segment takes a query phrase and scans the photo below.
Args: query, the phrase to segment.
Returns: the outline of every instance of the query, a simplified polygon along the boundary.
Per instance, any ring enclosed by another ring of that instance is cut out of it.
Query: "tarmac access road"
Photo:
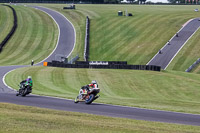
[[[200,27],[200,23],[199,18],[197,18],[189,21],[177,32],[178,36],[176,34],[166,43],[164,47],[160,49],[160,54],[158,50],[158,53],[146,64],[148,65],[152,65],[161,66],[161,68],[165,70],[178,53],[187,42],[199,28]]]
[[[29,66],[0,66],[0,78],[3,80],[0,80],[0,102],[11,103],[22,105],[53,109],[60,110],[78,112],[87,113],[91,114],[102,115],[114,117],[126,118],[133,119],[150,121],[154,121],[171,123],[182,124],[200,126],[200,115],[180,113],[166,111],[162,111],[145,109],[129,107],[121,106],[109,105],[105,104],[93,103],[89,105],[82,103],[75,104],[73,100],[49,97],[44,96],[40,96],[32,94],[25,97],[16,96],[16,91],[9,87],[4,84],[4,78],[6,73],[17,68],[26,67]],[[33,6],[40,10],[40,9],[44,11],[50,15],[55,20],[59,27],[61,27],[62,24],[67,23],[65,29],[68,31],[62,31],[60,30],[60,34],[58,42],[57,47],[51,55],[43,61],[47,61],[53,59],[55,54],[59,53],[68,55],[72,52],[69,50],[62,53],[63,50],[62,47],[68,47],[73,51],[75,37],[74,30],[71,29],[73,26],[69,24],[68,20],[62,15],[55,11],[41,7]],[[72,45],[70,46],[66,46],[62,44],[66,42],[61,39],[66,39],[66,35],[71,35],[70,41],[65,45]]]
[[[48,14],[56,23],[58,27],[59,33],[58,39],[58,43],[56,49],[43,61],[39,63],[38,64],[38,65],[42,65],[42,62],[50,62],[57,59],[58,60],[61,56],[64,57],[69,57],[73,50],[75,46],[76,38],[76,36],[75,29],[70,21],[62,14],[56,11],[46,8],[39,6],[29,6],[42,11]]]

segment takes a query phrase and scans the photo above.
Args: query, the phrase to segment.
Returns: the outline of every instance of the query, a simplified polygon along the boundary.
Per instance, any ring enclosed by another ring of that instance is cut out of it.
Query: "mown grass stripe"
[[[136,48],[135,47],[134,45],[138,44],[137,43],[136,41],[135,44],[133,44],[133,49],[131,49],[129,44],[127,43],[125,48],[123,45],[123,47],[121,47],[119,52],[118,53],[123,57],[120,57],[125,59],[126,58],[128,53],[132,53],[131,52],[132,51]],[[147,37],[145,35],[143,38],[139,39],[140,36],[138,36],[139,42],[141,41],[139,40],[143,40]],[[146,24],[143,25],[149,25],[153,22],[152,21],[148,21],[148,23]],[[143,26],[145,27],[145,31],[149,30],[148,29],[148,26]],[[142,31],[144,30],[142,29],[138,29],[137,27],[137,31],[143,30]],[[130,51],[130,52],[125,51],[127,50]],[[124,33],[124,35],[126,34],[128,33]],[[142,33],[140,34],[144,34],[146,33]],[[146,35],[148,35],[147,33]],[[126,42],[128,41],[124,41]],[[123,49],[127,49],[125,50]],[[126,36],[125,37],[126,39]]]
[[[13,24],[13,19],[14,21],[12,10],[8,7],[1,5],[0,6],[0,41],[1,43],[8,34],[12,28]]]
[[[93,54],[103,54],[108,55],[106,56],[101,56],[101,58],[103,58],[109,56],[110,54],[109,55],[109,50],[112,51],[111,54],[115,49],[117,46],[120,52],[124,46],[127,46],[127,47],[124,48],[128,48],[128,47],[127,44],[122,43],[120,44],[121,41],[126,42],[128,43],[126,39],[125,38],[121,39],[120,38],[126,34],[128,36],[132,28],[132,30],[134,33],[130,35],[134,35],[139,36],[136,34],[140,32],[135,32],[135,28],[137,31],[137,27],[143,19],[144,20],[150,18],[150,16],[146,16],[141,20],[136,18],[136,20],[140,20],[138,21],[134,21],[134,19],[122,18],[121,17],[120,22],[121,23],[117,24],[116,28],[113,28],[113,31],[107,31],[107,28],[105,28],[106,31],[104,32],[111,36],[107,37],[107,40],[104,40],[104,42],[99,41],[101,42],[98,44],[102,45],[104,45],[99,48],[100,49],[99,53],[97,48],[97,52],[95,51],[94,50]],[[124,32],[122,31],[126,31],[127,28],[128,30],[128,32]],[[102,37],[101,37],[97,40],[101,40]],[[110,47],[112,43],[113,44],[112,48]],[[109,28],[109,25],[113,25],[111,24],[107,24]],[[94,48],[91,48],[91,52],[92,50]],[[114,38],[111,37],[114,36]],[[98,47],[98,45],[95,46]],[[91,55],[92,57],[94,56],[92,55]],[[105,45],[108,44],[110,45]],[[119,54],[114,54],[117,55]],[[99,33],[98,31],[97,33]],[[105,34],[104,36],[106,36]],[[116,60],[115,58],[114,60]]]
[[[18,53],[17,48],[19,51],[19,46],[21,50],[22,49],[21,46],[22,48],[21,44],[23,43],[23,39],[26,34],[27,29],[26,24],[26,23],[24,24],[21,20],[25,19],[23,17],[22,19],[22,14],[23,10],[22,12],[19,8],[16,8],[17,16],[18,16],[18,20],[19,24],[17,29],[16,32],[15,36],[12,37],[9,42],[9,45],[5,45],[7,46],[5,47],[3,52],[2,54],[4,55],[1,55],[5,58],[1,58],[1,60],[2,64],[6,63],[10,64],[11,63],[12,65],[11,59],[12,61],[13,57],[17,57],[17,51]],[[23,28],[22,26],[23,24]]]
[[[33,22],[34,16],[32,16],[32,14],[29,10],[27,11],[22,11],[23,17],[23,23],[21,20],[22,24],[21,27],[22,27],[20,32],[20,36],[19,38],[22,38],[19,42],[17,38],[16,37],[15,48],[16,48],[14,52],[14,53],[9,57],[13,59],[13,63],[12,61],[13,64],[21,63],[19,64],[23,63],[29,53],[30,49],[31,51],[30,47],[32,44],[33,43],[29,42],[30,38],[35,35],[33,33],[34,28],[34,24]],[[23,45],[23,44],[27,44],[28,45]],[[36,38],[32,38],[33,40]],[[21,34],[23,32],[25,33]],[[20,24],[20,21],[19,22]]]

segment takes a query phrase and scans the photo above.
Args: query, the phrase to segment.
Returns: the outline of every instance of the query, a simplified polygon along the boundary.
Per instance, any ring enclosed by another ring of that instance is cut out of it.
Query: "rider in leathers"
[[[29,77],[27,79],[20,82],[20,84],[22,84],[26,85],[26,88],[27,86],[31,94],[32,90],[33,82],[31,76],[27,76]]]
[[[89,87],[93,88],[91,89],[98,88],[98,85],[96,81],[94,79],[91,83],[90,85],[89,83]]]

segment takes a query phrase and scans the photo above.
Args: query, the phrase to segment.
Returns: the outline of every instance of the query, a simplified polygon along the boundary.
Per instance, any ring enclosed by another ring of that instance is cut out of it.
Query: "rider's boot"
[[[97,96],[95,96],[94,100],[95,100],[101,96],[99,95]]]

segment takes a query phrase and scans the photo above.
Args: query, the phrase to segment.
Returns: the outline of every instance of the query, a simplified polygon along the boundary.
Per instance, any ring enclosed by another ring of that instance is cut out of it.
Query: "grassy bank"
[[[92,20],[91,31],[91,44],[92,44],[90,49],[91,53],[91,60],[123,60],[133,64],[146,64],[156,53],[182,26],[185,22],[192,18],[199,16],[199,13],[196,13],[192,10],[196,7],[182,6],[142,6],[115,6],[111,7],[109,6],[99,9],[97,13],[102,13],[101,18],[96,19]],[[133,13],[133,17],[117,17],[117,10],[125,11],[127,9],[129,12]],[[92,7],[95,11],[99,8]]]
[[[35,9],[29,7],[19,6],[13,6],[15,9],[17,14],[18,20],[18,26],[14,35],[4,48],[1,54],[0,55],[0,65],[25,65],[30,64],[31,60],[35,60],[33,61],[38,62],[45,58],[52,52],[55,47],[57,40],[58,32],[57,27],[53,20],[46,14],[45,13]]]
[[[199,65],[196,67],[195,68],[193,71],[195,73],[200,74],[200,65]]]
[[[52,132],[56,133],[59,132],[82,133],[99,133],[106,132],[120,133],[122,132],[131,133],[135,132],[140,133],[154,132],[155,133],[178,133],[183,132],[192,133],[196,133],[200,131],[200,127],[196,126],[179,125],[154,122],[150,122],[144,121],[134,120],[118,118],[114,118],[87,114],[62,111],[58,111],[33,107],[22,106],[18,105],[10,104],[0,103],[0,131],[5,133],[10,132],[39,132]]]
[[[76,4],[76,10],[63,10],[63,7],[68,5],[61,5],[41,4],[44,6],[51,8],[60,12],[67,16],[70,20],[75,26],[77,33],[77,44],[75,49],[75,53],[79,53],[81,60],[83,55],[85,27],[85,19],[87,15],[91,18],[90,43],[90,60],[105,60],[118,61],[120,60],[127,61],[132,64],[146,64],[157,52],[177,31],[181,28],[183,24],[189,20],[189,19],[199,17],[199,13],[193,10],[200,7],[198,5],[192,6],[177,6],[145,5],[86,5]],[[133,17],[120,17],[116,15],[119,10],[123,11],[127,11],[133,14]]]
[[[34,86],[33,93],[42,95],[46,95],[59,97],[63,97],[73,99],[78,95],[79,90],[81,86],[88,84],[93,80],[97,80],[101,89],[101,98],[97,99],[97,102],[112,104],[123,105],[146,108],[152,109],[167,110],[181,112],[194,113],[200,114],[200,81],[197,79],[200,79],[200,75],[196,74],[190,74],[182,72],[168,71],[163,72],[141,71],[128,70],[90,69],[69,69],[65,68],[43,67],[30,67],[26,68],[21,68],[14,71],[10,73],[6,76],[6,83],[13,88],[18,89],[18,83],[29,75],[33,77]]]
[[[0,4],[0,44],[8,34],[12,28],[13,24],[13,20],[14,20],[12,11],[9,7],[5,6],[4,6]]]

